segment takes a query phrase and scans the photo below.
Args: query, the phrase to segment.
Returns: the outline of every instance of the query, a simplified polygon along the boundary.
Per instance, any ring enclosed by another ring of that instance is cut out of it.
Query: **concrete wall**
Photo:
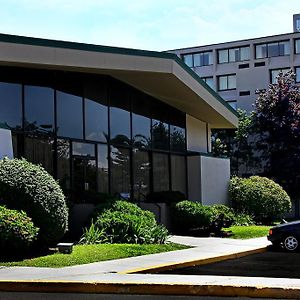
[[[204,152],[207,153],[208,151],[207,130],[207,123],[201,121],[189,115],[186,115],[187,140],[187,149],[190,151]]]
[[[157,222],[164,225],[168,228],[170,228],[171,223],[170,216],[170,210],[166,203],[140,203],[139,205],[142,209],[151,211],[152,212],[153,212],[156,218]]]
[[[13,149],[11,131],[9,130],[0,128],[0,159],[7,157],[12,159],[13,157]]]
[[[221,158],[202,156],[192,156],[188,158],[188,171],[189,193],[189,199],[195,201],[200,201],[203,205],[222,204],[228,204],[228,185],[230,178],[230,160]]]

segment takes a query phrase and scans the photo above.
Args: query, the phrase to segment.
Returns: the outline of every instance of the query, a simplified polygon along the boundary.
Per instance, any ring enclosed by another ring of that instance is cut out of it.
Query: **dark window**
[[[133,187],[134,199],[139,200],[137,201],[142,201],[146,198],[144,197],[149,193],[150,187],[149,189],[150,183],[150,167],[149,156],[148,152],[142,151],[138,149],[133,149]]]
[[[171,151],[182,152],[186,151],[185,150],[185,141],[186,135],[185,130],[186,118],[185,114],[181,112],[174,109],[173,109],[171,110],[170,111],[170,135]]]
[[[24,127],[25,131],[30,132],[35,132],[46,133],[53,132],[55,127],[54,122],[54,89],[46,87],[30,86],[24,86],[24,96],[25,114]]]
[[[167,123],[157,120],[153,119],[152,122],[152,136],[153,148],[158,149],[169,150],[169,126]]]
[[[258,67],[265,66],[265,62],[257,62],[253,65],[256,67]]]
[[[97,183],[98,181],[97,188],[98,192],[107,193],[108,193],[108,182],[109,184],[108,177],[108,146],[103,144],[98,144],[98,161],[97,159],[98,167],[98,172]]]
[[[129,197],[130,193],[130,154],[129,149],[118,147],[111,147],[111,165],[110,163],[111,169],[111,194],[119,193],[124,197]]]
[[[170,189],[169,182],[169,157],[167,154],[157,153],[153,153],[153,188],[154,192],[162,191],[166,191]]]
[[[58,91],[57,92],[57,135],[66,137],[82,139],[83,137],[83,121],[82,102],[82,98],[78,96]]]
[[[185,194],[186,196],[186,160],[184,156],[171,155],[171,171],[172,181],[171,179],[172,185],[172,190],[175,191],[179,191]]]
[[[132,114],[132,120],[133,140],[134,146],[140,148],[149,148],[151,145],[151,120],[148,118],[140,115],[134,114]]]
[[[41,164],[49,173],[53,175],[53,154],[54,153],[53,146],[53,140],[48,138],[42,139],[33,138],[29,137],[25,137],[24,157],[29,161],[35,164]]]
[[[57,176],[60,185],[64,191],[69,191],[71,187],[70,164],[70,143],[68,140],[58,139],[57,142]]]
[[[241,64],[237,67],[240,69],[244,69],[249,68],[249,64]]]
[[[239,94],[241,96],[245,96],[250,95],[250,91],[240,91]]]
[[[93,144],[77,142],[73,142],[72,145],[72,154],[78,156],[85,156],[95,158],[95,145]]]
[[[20,130],[22,126],[22,86],[19,84],[8,83],[0,82],[0,124],[5,128],[12,129],[16,129]]]
[[[300,53],[300,39],[296,39],[298,40],[295,40],[295,53],[298,54]]]

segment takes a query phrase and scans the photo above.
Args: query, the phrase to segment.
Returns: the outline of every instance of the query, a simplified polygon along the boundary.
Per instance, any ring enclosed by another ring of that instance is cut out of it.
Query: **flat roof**
[[[177,55],[170,53],[123,48],[45,39],[4,34],[0,34],[0,65],[53,69],[84,72],[109,75],[137,88],[182,111],[200,120],[210,123],[212,128],[235,128],[238,124],[237,112],[213,90],[201,80],[199,76],[186,65]]]

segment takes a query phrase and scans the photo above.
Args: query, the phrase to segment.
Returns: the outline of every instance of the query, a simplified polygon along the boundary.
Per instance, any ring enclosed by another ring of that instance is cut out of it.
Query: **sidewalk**
[[[172,275],[140,274],[136,273],[150,273],[178,267],[183,267],[220,261],[226,259],[241,257],[249,254],[263,252],[269,244],[266,238],[262,238],[247,240],[239,240],[216,238],[198,238],[173,236],[170,241],[193,246],[194,248],[176,251],[129,258],[56,269],[50,268],[14,267],[0,267],[0,291],[12,292],[16,291],[63,292],[74,293],[78,292],[89,293],[99,293],[161,295],[167,294],[180,295],[200,295],[229,296],[236,295],[261,297],[266,295],[270,298],[275,297],[296,299],[295,295],[300,295],[300,279],[283,279],[224,276]]]

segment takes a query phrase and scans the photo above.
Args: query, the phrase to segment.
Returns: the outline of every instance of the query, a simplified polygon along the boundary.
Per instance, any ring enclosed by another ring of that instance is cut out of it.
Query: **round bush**
[[[32,219],[34,224],[40,228],[40,237],[43,242],[50,243],[57,242],[63,236],[67,229],[68,219],[68,210],[66,204],[64,195],[58,183],[41,166],[35,165],[25,160],[14,159],[12,160],[6,158],[0,161],[0,204],[4,204],[9,208],[19,210],[24,210]]]
[[[1,253],[6,256],[7,255],[23,254],[32,244],[37,238],[39,229],[36,227],[34,225],[30,218],[28,217],[24,211],[19,212],[19,211],[7,209],[5,206],[0,206],[0,245]]]
[[[233,177],[230,182],[229,191],[233,206],[238,211],[245,212],[254,216],[255,220],[259,222],[268,223],[278,218],[291,209],[291,201],[289,196],[282,188],[282,187],[266,177],[253,176],[249,178],[245,178]]]

